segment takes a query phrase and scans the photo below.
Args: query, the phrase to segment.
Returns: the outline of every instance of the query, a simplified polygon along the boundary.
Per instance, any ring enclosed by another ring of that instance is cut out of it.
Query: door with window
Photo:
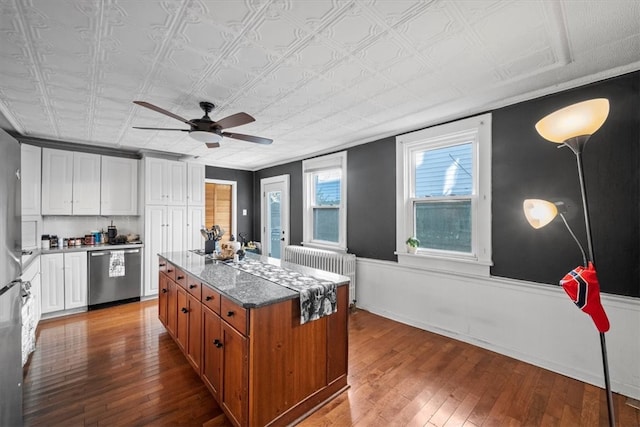
[[[235,215],[236,207],[236,182],[232,181],[212,180],[207,179],[205,185],[205,227],[210,230],[213,225],[219,225],[225,232],[221,240],[228,241],[232,234],[237,238],[236,231]]]
[[[261,226],[262,230],[262,253],[274,258],[281,258],[285,246],[289,244],[289,175],[282,175],[276,177],[266,178],[261,180],[261,192],[262,196],[261,211],[262,222]]]

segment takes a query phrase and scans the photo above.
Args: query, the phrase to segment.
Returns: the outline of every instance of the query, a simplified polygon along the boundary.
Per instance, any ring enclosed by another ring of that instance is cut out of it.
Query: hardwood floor
[[[408,326],[362,311],[350,315],[349,383],[351,388],[303,421],[300,426],[564,426],[607,426],[606,393],[601,389],[501,355]],[[186,425],[226,426],[230,424],[178,348],[157,319],[156,301],[146,301],[45,321],[40,324],[37,348],[26,368],[24,391],[25,425],[99,426],[104,425],[144,425],[163,426]],[[626,397],[614,394],[618,426],[640,426],[640,411],[625,404]]]

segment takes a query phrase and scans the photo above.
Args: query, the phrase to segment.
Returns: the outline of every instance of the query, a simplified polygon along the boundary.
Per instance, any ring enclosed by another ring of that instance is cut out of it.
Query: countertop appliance
[[[21,233],[20,148],[19,142],[0,129],[0,197],[0,268],[0,426],[22,425],[22,348],[21,344],[22,328],[21,312],[22,308],[21,287],[21,254],[22,250]]]
[[[88,295],[88,306],[90,310],[127,302],[140,301],[141,291],[141,270],[142,248],[126,248],[120,249],[115,248],[103,250],[96,250],[89,252],[88,277],[89,284]]]

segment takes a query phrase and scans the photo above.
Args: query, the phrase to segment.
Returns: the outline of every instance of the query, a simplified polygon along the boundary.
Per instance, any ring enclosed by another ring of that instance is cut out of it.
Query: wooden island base
[[[347,380],[348,334],[347,328],[348,310],[348,285],[338,286],[338,311],[332,315],[300,325],[299,298],[292,299],[252,308],[245,308],[228,298],[213,285],[202,282],[185,268],[160,257],[159,298],[159,317],[186,357],[207,386],[231,422],[239,426],[288,425],[305,417],[348,388]]]

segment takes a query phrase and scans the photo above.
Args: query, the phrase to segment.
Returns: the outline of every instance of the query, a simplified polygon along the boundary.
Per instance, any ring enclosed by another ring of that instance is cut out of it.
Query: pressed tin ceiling
[[[254,170],[405,132],[640,68],[640,0],[463,1],[337,0],[0,0],[0,112],[15,131],[26,136],[139,151],[157,151],[177,154],[216,166]],[[184,123],[131,103],[135,100],[144,100],[188,119],[201,118],[200,100],[217,104],[210,117],[214,120],[242,111],[255,116],[256,122],[229,130],[274,139],[268,146],[225,138],[219,148],[209,149],[180,132],[137,130],[132,126],[188,128]]]

